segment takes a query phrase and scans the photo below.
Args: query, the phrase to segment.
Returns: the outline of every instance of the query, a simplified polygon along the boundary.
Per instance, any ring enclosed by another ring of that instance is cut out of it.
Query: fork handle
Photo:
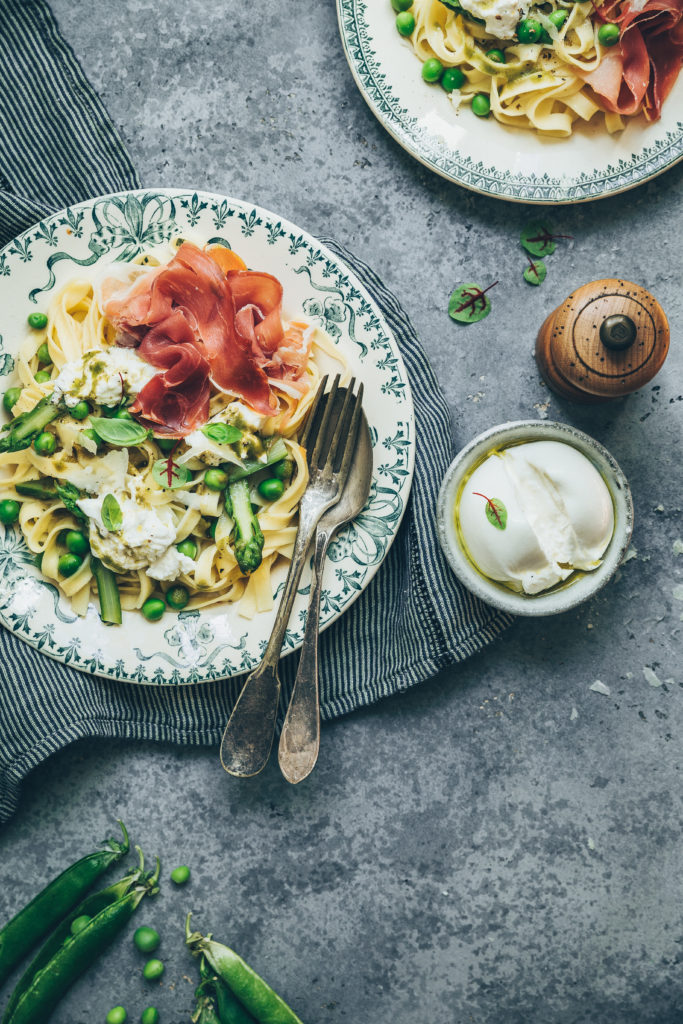
[[[289,572],[276,617],[272,633],[261,663],[247,678],[224,732],[220,749],[220,757],[223,768],[230,774],[241,777],[248,777],[258,774],[267,764],[272,746],[279,702],[280,688],[277,666],[286,630],[310,543],[318,522],[326,507],[312,509],[302,500],[299,523]]]
[[[318,757],[320,741],[320,720],[318,670],[318,649],[320,606],[324,563],[332,533],[319,528],[316,538],[314,574],[300,659],[291,699],[280,738],[278,754],[279,763],[283,776],[294,785],[307,777],[315,766]]]

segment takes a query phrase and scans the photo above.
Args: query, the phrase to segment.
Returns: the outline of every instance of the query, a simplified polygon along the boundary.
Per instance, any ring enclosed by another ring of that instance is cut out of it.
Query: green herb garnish
[[[570,239],[574,236],[553,233],[552,227],[548,222],[538,221],[531,221],[525,225],[520,235],[520,241],[524,249],[533,256],[540,257],[551,255],[556,250],[556,239]]]
[[[186,466],[175,463],[170,455],[169,458],[157,460],[152,467],[152,475],[155,482],[164,489],[173,490],[183,487],[192,479],[192,473]]]
[[[140,445],[148,438],[150,432],[135,421],[130,419],[114,419],[95,417],[91,417],[90,425],[101,441],[108,444],[122,447]]]
[[[103,501],[101,515],[102,521],[106,529],[110,532],[117,532],[122,528],[123,522],[123,515],[118,501],[114,495],[110,493],[105,496]]]
[[[536,286],[540,285],[545,279],[547,274],[547,269],[545,263],[539,259],[533,260],[528,256],[528,266],[523,271],[523,278],[530,284]]]
[[[507,523],[507,510],[505,505],[500,499],[494,498],[490,498],[480,492],[471,492],[475,495],[484,498],[486,502],[485,513],[488,520],[496,529],[505,530]]]
[[[241,439],[243,433],[238,427],[219,422],[205,425],[202,429],[202,433],[209,439],[218,444],[231,444]]]
[[[462,284],[454,290],[450,297],[448,311],[451,318],[457,322],[466,323],[475,323],[485,318],[491,310],[491,303],[486,293],[499,283],[496,281],[485,289],[481,289],[479,285],[471,283]]]

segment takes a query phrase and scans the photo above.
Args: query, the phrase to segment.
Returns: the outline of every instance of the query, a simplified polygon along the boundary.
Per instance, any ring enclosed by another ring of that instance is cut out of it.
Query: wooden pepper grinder
[[[542,375],[550,387],[561,396],[581,403],[596,403],[623,396],[643,386],[659,371],[668,353],[670,333],[666,315],[654,297],[642,287],[620,279],[605,279],[586,284],[571,294],[544,322],[538,334],[536,345],[536,359]]]

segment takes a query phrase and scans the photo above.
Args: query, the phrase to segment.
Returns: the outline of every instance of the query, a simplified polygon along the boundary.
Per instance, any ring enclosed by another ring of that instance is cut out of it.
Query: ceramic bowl
[[[440,543],[451,568],[466,587],[487,603],[515,615],[540,616],[560,613],[577,606],[600,590],[614,574],[626,555],[633,528],[633,503],[628,481],[617,463],[608,451],[590,436],[569,425],[557,422],[529,420],[510,422],[490,428],[466,445],[451,464],[442,483],[437,504],[437,526]],[[518,443],[541,440],[564,442],[576,448],[593,463],[608,487],[614,507],[614,531],[599,568],[587,573],[577,573],[548,591],[533,595],[518,593],[482,574],[471,561],[456,529],[454,509],[462,484],[475,468],[492,450]]]

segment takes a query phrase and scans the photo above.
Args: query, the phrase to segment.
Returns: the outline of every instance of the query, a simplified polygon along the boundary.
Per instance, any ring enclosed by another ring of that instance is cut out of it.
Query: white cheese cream
[[[603,479],[588,458],[568,444],[555,441],[540,441],[520,444],[489,455],[466,480],[456,508],[456,522],[471,560],[484,575],[505,584],[514,590],[532,595],[548,589],[571,576],[577,570],[590,571],[597,568],[613,534],[614,512],[610,493]]]
[[[474,17],[484,20],[487,32],[497,38],[505,40],[514,38],[517,25],[519,21],[527,16],[532,3],[526,3],[522,0],[460,0],[461,7]]]
[[[58,403],[62,398],[67,406],[74,407],[79,401],[91,399],[96,404],[112,407],[118,405],[124,396],[133,396],[138,394],[146,384],[158,371],[139,357],[134,350],[120,347],[104,350],[93,350],[86,353],[80,358],[66,363],[54,381],[53,402]]]

